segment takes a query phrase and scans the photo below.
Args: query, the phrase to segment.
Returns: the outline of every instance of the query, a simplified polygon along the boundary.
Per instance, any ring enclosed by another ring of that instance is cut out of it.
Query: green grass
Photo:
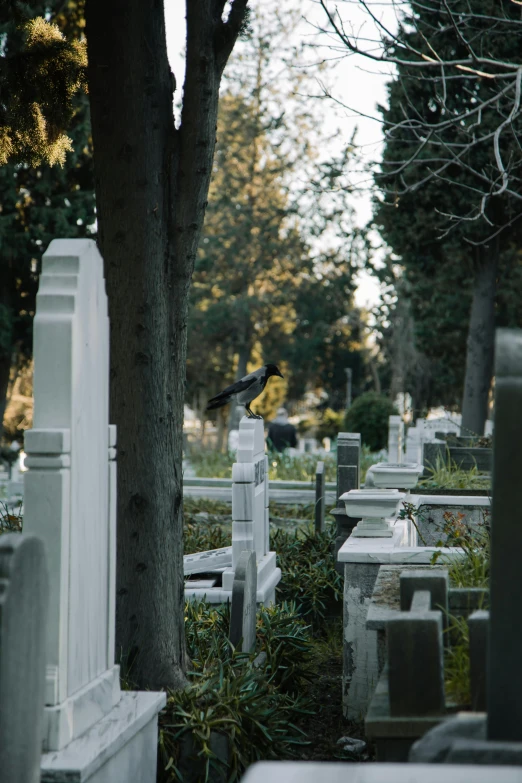
[[[291,456],[285,453],[269,452],[269,478],[273,480],[298,481],[315,481],[315,474],[318,461],[322,460],[325,464],[326,481],[336,481],[336,464],[335,455],[326,455],[322,457],[307,453]],[[188,455],[197,477],[218,478],[231,478],[233,463],[237,460],[234,452],[223,453],[213,450],[193,447]]]
[[[329,482],[336,482],[336,453],[331,453],[323,456],[307,453],[291,456],[286,453],[268,452],[269,464],[269,479],[274,480],[315,482],[315,475],[318,461],[323,461],[325,465],[325,480]],[[188,457],[197,477],[218,478],[231,478],[232,472],[232,466],[236,458],[235,452],[220,453],[214,450],[192,446]],[[366,473],[369,467],[379,461],[379,455],[372,452],[364,445],[361,450],[361,484],[365,479]]]
[[[232,512],[231,503],[215,500],[185,496],[183,501],[185,521],[186,524],[207,524],[213,526],[230,526],[232,519]],[[286,504],[269,501],[270,519],[283,524],[286,522],[300,525],[312,522],[314,518],[314,503],[302,504]],[[333,506],[326,508],[326,517],[328,520],[328,512]]]
[[[458,467],[456,463],[450,459],[448,454],[447,460],[437,457],[435,465],[428,466],[429,477],[422,479],[418,482],[418,487],[424,489],[484,489],[489,490],[491,486],[491,477],[478,472],[476,466],[469,470],[464,470]]]

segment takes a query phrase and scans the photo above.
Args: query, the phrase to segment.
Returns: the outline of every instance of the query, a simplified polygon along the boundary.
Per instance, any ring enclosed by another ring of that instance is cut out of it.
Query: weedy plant
[[[491,534],[490,525],[490,514],[488,509],[483,509],[482,514],[482,521],[473,525],[466,521],[465,514],[461,512],[446,511],[443,515],[443,523],[439,531],[441,536],[435,545],[439,547],[458,547],[463,555],[458,559],[449,559],[440,551],[435,551],[431,559],[431,564],[439,563],[448,567],[450,583],[455,587],[489,587],[490,541]],[[427,546],[418,525],[418,521],[422,516],[423,512],[412,503],[404,502],[397,516],[398,519],[408,519],[415,527],[421,544]]]
[[[471,704],[470,670],[469,637],[469,628],[466,618],[449,615],[446,633],[450,635],[451,643],[445,647],[444,671],[445,687],[446,696],[460,706]]]
[[[284,601],[295,600],[299,614],[309,622],[314,633],[321,634],[329,617],[339,611],[342,594],[342,582],[340,574],[336,571],[334,557],[332,553],[335,534],[335,527],[328,522],[325,533],[316,533],[312,525],[297,529],[293,534],[280,529],[271,536],[271,546],[278,554],[278,561],[282,571],[282,578],[277,588],[278,599]]]
[[[438,455],[434,465],[430,463],[427,468],[429,476],[419,480],[418,485],[424,489],[477,489],[486,490],[490,489],[491,483],[490,476],[479,473],[476,464],[469,470],[464,470],[459,467],[455,461],[451,459],[448,448],[446,459]]]
[[[310,676],[309,667],[311,642],[308,627],[297,615],[295,605],[284,603],[278,606],[263,608],[257,615],[256,650],[249,654],[241,653],[227,642],[230,614],[228,605],[213,606],[204,602],[187,602],[185,610],[187,645],[192,664],[189,688],[175,693],[169,693],[166,710],[160,715],[160,756],[163,762],[162,779],[168,781],[189,779],[195,783],[205,783],[212,774],[221,774],[223,780],[236,781],[247,766],[257,760],[293,756],[295,748],[307,743],[303,733],[294,723],[296,718],[310,710],[298,690]]]
[[[228,640],[230,614],[229,605],[211,605],[204,602],[186,602],[185,623],[188,654],[191,661],[190,684],[184,691],[169,694],[167,707],[160,717],[160,777],[165,781],[186,781],[206,783],[211,775],[221,775],[224,781],[235,782],[248,765],[259,759],[288,758],[299,755],[299,748],[308,741],[296,723],[312,710],[302,694],[304,685],[316,676],[319,656],[326,650],[340,653],[341,642],[329,617],[341,608],[342,585],[332,553],[333,525],[329,525],[325,533],[316,534],[311,524],[291,534],[280,529],[271,533],[271,547],[276,549],[283,577],[277,588],[278,605],[258,610],[255,651],[248,655],[232,648]],[[230,544],[230,533],[217,532],[213,523],[199,520],[195,513],[185,527],[185,552],[201,551]]]
[[[17,507],[10,510],[5,502],[0,501],[0,533],[15,532],[21,532],[22,530],[23,519],[21,510],[22,508],[22,501],[20,501]]]
[[[432,564],[439,562],[447,567],[451,587],[465,588],[489,587],[490,553],[490,517],[488,509],[483,511],[482,521],[471,526],[466,520],[463,512],[456,513],[448,510],[443,515],[443,521],[437,546],[444,547],[458,547],[463,554],[458,560],[446,558],[441,551],[435,552],[431,560]],[[471,697],[470,682],[469,628],[466,618],[449,614],[446,632],[449,637],[449,643],[445,648],[444,672],[445,678],[445,687],[447,696],[460,706],[470,705]],[[399,517],[409,519],[416,525],[415,519],[420,514],[413,504],[404,504]]]

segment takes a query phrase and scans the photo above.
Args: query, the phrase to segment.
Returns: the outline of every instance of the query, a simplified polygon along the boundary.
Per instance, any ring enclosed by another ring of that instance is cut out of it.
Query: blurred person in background
[[[296,448],[298,443],[297,438],[297,431],[295,426],[290,423],[287,410],[283,407],[277,410],[276,418],[268,424],[268,430],[267,441],[269,449],[281,452],[288,448]]]

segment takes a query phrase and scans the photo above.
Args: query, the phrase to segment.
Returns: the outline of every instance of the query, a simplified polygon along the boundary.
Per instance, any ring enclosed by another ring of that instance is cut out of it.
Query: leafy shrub
[[[388,432],[388,417],[399,413],[391,402],[386,396],[373,392],[366,392],[355,399],[352,405],[346,413],[344,425],[346,431],[360,433],[362,442],[372,451],[378,451],[386,447]]]
[[[335,560],[333,554],[333,543],[335,536],[335,526],[327,522],[327,530],[323,533],[316,533],[313,524],[303,525],[292,533],[283,529],[271,530],[270,539],[270,547],[277,552],[278,563],[282,571],[282,578],[276,589],[279,602],[295,603],[298,615],[310,623],[315,633],[323,633],[329,616],[339,610],[342,593],[342,579],[335,567]],[[231,533],[210,522],[190,522],[185,524],[184,535],[184,552],[190,553],[228,546],[231,542]],[[206,623],[220,623],[219,613],[206,615]]]
[[[325,438],[335,439],[342,429],[345,412],[337,412],[330,408],[326,408],[322,413],[316,428],[316,437],[320,443]]]
[[[294,746],[305,744],[303,734],[293,723],[297,716],[308,710],[298,691],[308,677],[311,645],[307,627],[297,616],[295,606],[286,604],[262,609],[258,614],[256,648],[254,653],[246,654],[233,649],[228,641],[230,614],[228,605],[213,606],[204,602],[187,602],[185,608],[187,645],[193,669],[189,674],[191,684],[185,690],[168,694],[167,709],[160,715],[160,754],[163,761],[163,780],[183,780],[183,766],[190,764],[190,780],[207,781],[213,770],[226,770],[226,780],[236,781],[247,766],[257,760],[292,755]],[[228,747],[228,760],[219,757],[216,746],[216,737],[224,738]],[[260,653],[265,653],[261,662],[258,657]],[[180,763],[182,744],[184,752]]]
[[[184,529],[184,552],[188,554],[222,548],[231,544],[231,534],[220,526],[215,524],[210,520],[207,522],[185,522]]]
[[[309,525],[292,533],[279,529],[271,537],[271,546],[278,554],[278,561],[282,571],[282,578],[276,589],[279,601],[295,601],[299,614],[309,622],[315,632],[322,632],[329,616],[340,606],[339,602],[342,595],[342,578],[335,568],[335,560],[333,554],[333,542],[335,537],[334,526],[330,524],[324,533],[316,533],[313,526]]]

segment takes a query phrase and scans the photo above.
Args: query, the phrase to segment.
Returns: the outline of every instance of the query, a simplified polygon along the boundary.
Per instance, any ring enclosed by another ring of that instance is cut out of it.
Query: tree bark
[[[0,437],[3,433],[3,423],[7,402],[7,395],[9,384],[11,364],[11,355],[5,351],[0,356],[0,433]]]
[[[247,0],[235,0],[226,23],[221,20],[224,1],[187,2],[187,58],[181,126],[175,130],[172,111],[172,95],[176,85],[167,60],[163,0],[87,0],[86,15],[99,244],[105,263],[111,330],[110,402],[111,420],[118,428],[118,518],[116,642],[126,675],[136,688],[181,688],[185,683],[182,474],[182,436],[189,284],[202,228],[214,151],[219,85],[223,69],[242,23]]]
[[[461,435],[483,435],[488,411],[488,398],[492,380],[494,353],[496,281],[499,247],[498,241],[488,246],[477,247],[477,258],[467,344],[466,368],[462,406],[462,414]]]

